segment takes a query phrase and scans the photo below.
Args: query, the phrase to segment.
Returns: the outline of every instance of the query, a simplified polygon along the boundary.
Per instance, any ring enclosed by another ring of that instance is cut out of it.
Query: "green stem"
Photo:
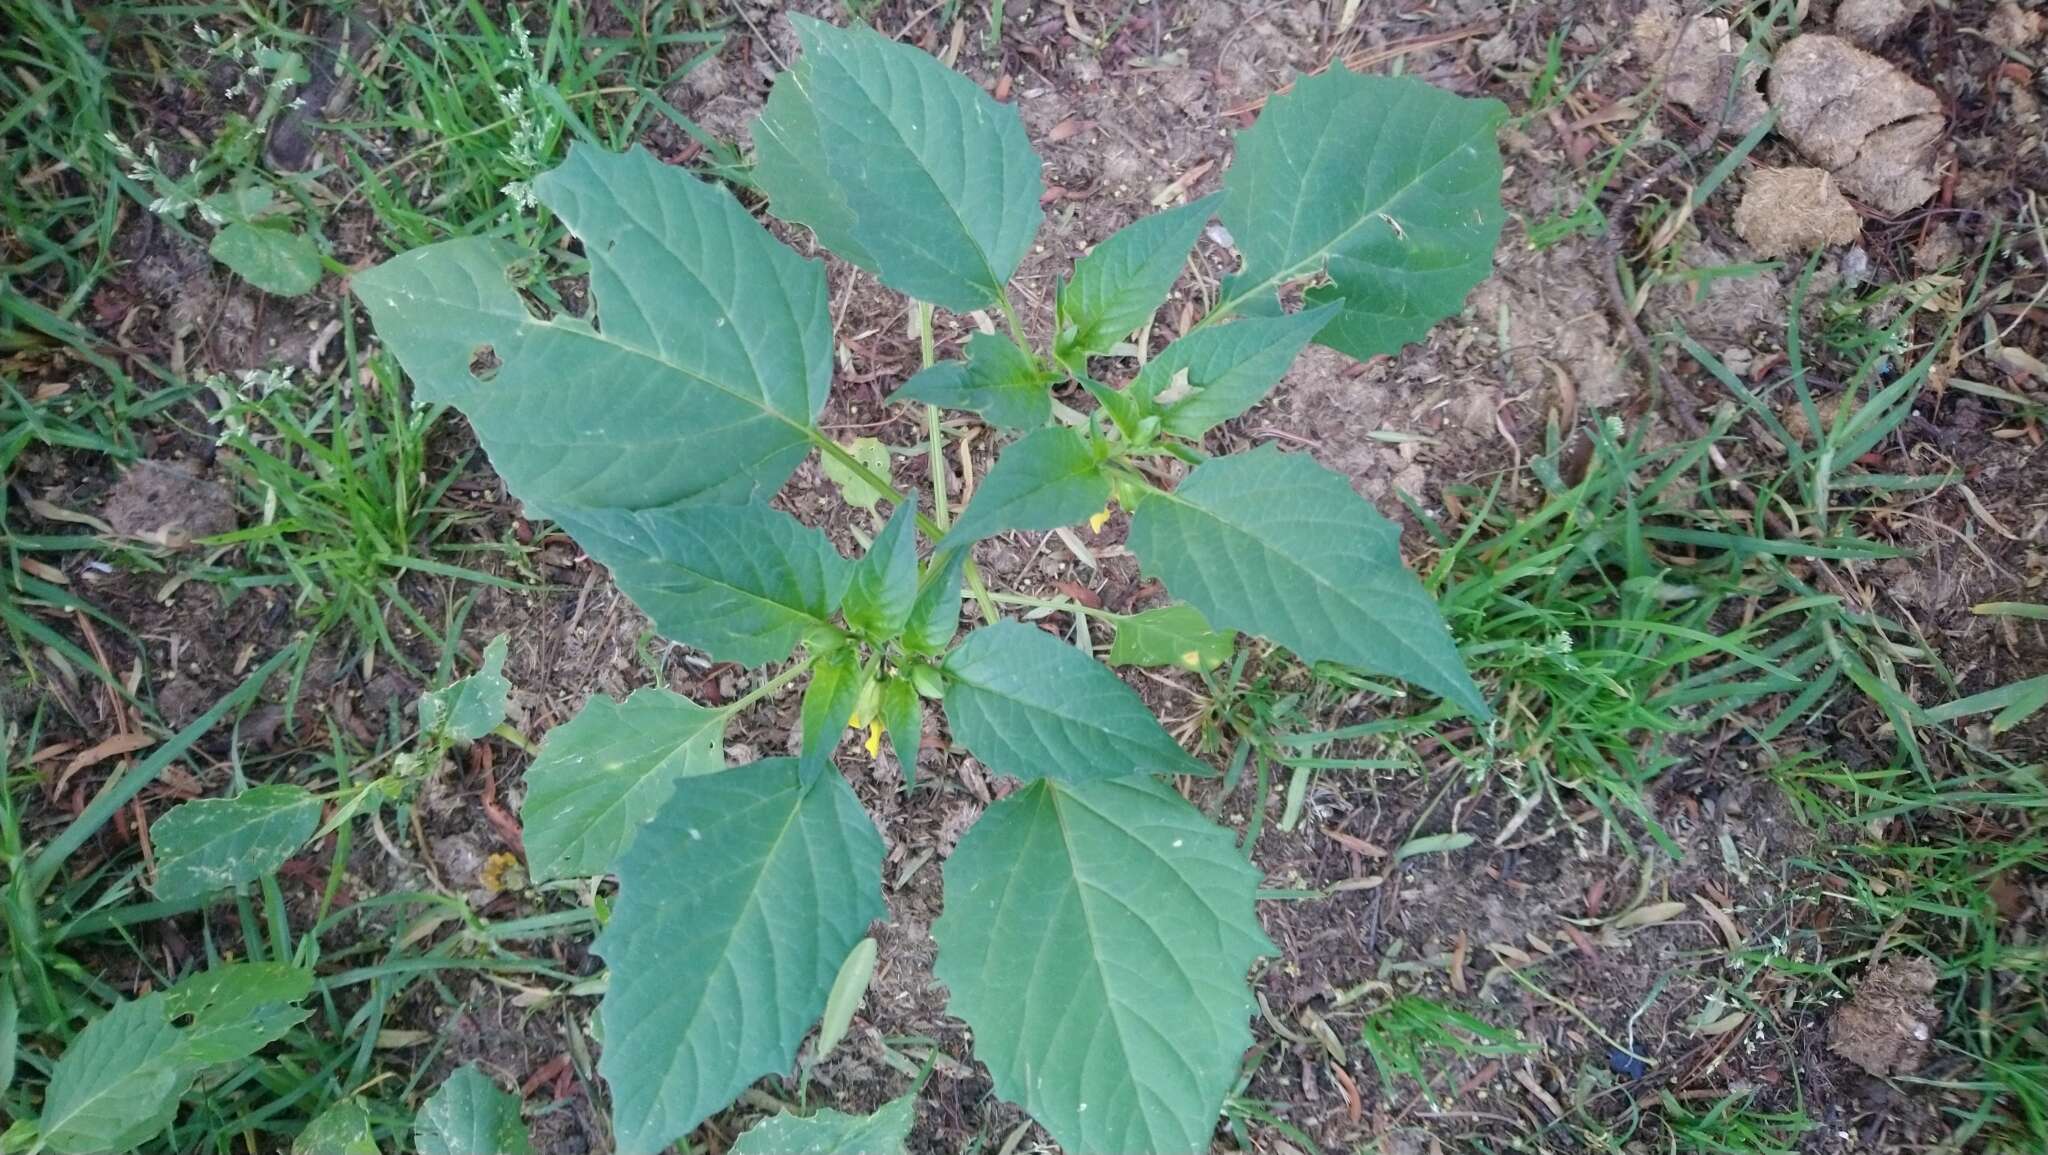
[[[503,739],[530,756],[536,755],[539,749],[538,745],[527,739],[508,723],[502,723],[491,730],[491,735]]]
[[[893,504],[900,504],[910,499],[895,488],[891,480],[870,469],[850,452],[830,437],[813,428],[807,432],[823,454],[832,458],[861,481],[877,491]],[[929,517],[920,512],[916,515],[918,527],[936,543],[944,537],[946,531]]]
[[[731,716],[786,686],[807,671],[815,661],[815,657],[807,656],[792,666],[764,682],[758,687],[720,709]]]
[[[1013,341],[1036,366],[1037,358],[1026,338],[1022,330],[1019,318],[1005,285],[999,292],[998,303]]]
[[[928,469],[934,506],[932,515],[942,533],[950,530],[950,510],[946,498],[945,481],[944,442],[939,408],[934,405],[925,405],[925,416],[928,444]],[[929,369],[935,362],[935,345],[932,326],[932,306],[924,302],[914,302],[917,332],[920,344],[921,368]]]

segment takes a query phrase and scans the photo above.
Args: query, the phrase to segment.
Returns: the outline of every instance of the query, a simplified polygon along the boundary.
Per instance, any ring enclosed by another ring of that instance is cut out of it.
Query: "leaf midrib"
[[[1361,212],[1358,219],[1329,242],[1292,266],[1281,270],[1233,297],[1212,311],[1197,327],[1233,312],[1239,304],[1259,294],[1320,270],[1331,254],[1337,252],[1352,235],[1374,220],[1467,147],[1475,133],[1470,133],[1392,193]],[[1320,152],[1330,133],[1326,131],[1318,136],[1316,152]],[[1296,226],[1290,222],[1290,235]],[[1297,219],[1301,202],[1296,207]]]
[[[960,209],[938,184],[917,148],[906,138],[893,117],[874,97],[860,77],[829,53],[823,59],[839,68],[877,114],[901,147],[917,161],[916,171],[945,206],[980,259],[986,280],[976,287],[991,291],[991,301],[1000,296],[1003,279],[996,275],[981,239],[968,224]],[[798,85],[815,110],[817,102],[806,86],[809,75],[792,72],[791,76],[798,78]],[[848,209],[857,222],[861,215],[849,200]],[[952,93],[943,93],[956,107],[959,101]],[[999,158],[1003,150],[999,144],[996,151]],[[927,259],[935,258],[933,253],[925,252]],[[945,264],[934,259],[934,264]]]
[[[624,808],[628,796],[651,778],[669,761],[680,757],[687,768],[689,748],[708,730],[715,726],[723,727],[729,719],[731,711],[727,708],[708,711],[708,718],[679,741],[668,742],[664,751],[656,757],[644,772],[630,775],[633,781],[615,802],[602,806],[581,823],[574,841],[587,840],[599,822]],[[566,800],[581,791],[604,786],[605,774],[586,774],[577,775],[560,797]]]
[[[1089,969],[1101,990],[1104,1004],[1114,1022],[1118,1048],[1131,1072],[1131,1082],[1134,1090],[1141,1082],[1129,1062],[1132,1052],[1124,1022],[1126,1009],[1120,1000],[1111,996],[1108,978],[1100,962],[1100,943],[1106,941],[1097,926],[1095,915],[1088,898],[1091,887],[1085,880],[1081,862],[1075,854],[1073,834],[1061,800],[1062,792],[1057,783],[1047,780],[1048,800],[1059,829],[1062,851],[1067,857],[1076,895],[1091,946],[1087,956],[1091,964]],[[1135,1104],[1138,1117],[1142,1118],[1148,1138],[1155,1133],[1155,1121],[1139,1093]],[[1133,834],[1131,839],[1156,855],[1156,850]],[[1076,798],[1075,804],[1094,811]],[[1098,816],[1108,818],[1097,809]]]
[[[1290,552],[1246,526],[1223,518],[1213,511],[1188,500],[1177,491],[1157,491],[1153,496],[1166,499],[1211,521],[1225,529],[1234,531],[1254,541],[1268,554],[1298,573],[1306,576],[1319,589],[1333,594],[1344,604],[1372,618],[1376,617],[1365,601],[1352,598],[1339,586],[1297,561]],[[1411,645],[1407,649],[1419,658],[1423,657],[1422,652]],[[1440,673],[1446,673],[1431,660],[1425,663]]]
[[[800,786],[792,789],[796,796],[783,822],[760,860],[760,864],[746,890],[745,908],[742,916],[734,919],[724,936],[714,969],[731,967],[729,960],[733,944],[743,923],[759,910],[758,895],[770,865],[775,862],[809,795],[809,789]],[[678,1038],[688,1035],[698,1022],[709,1000],[710,983],[699,984],[696,1001],[692,1006],[687,1020],[676,1034]],[[659,1087],[666,1087],[679,1068],[685,1047],[669,1047],[669,1057],[657,1086],[656,1101],[660,1100]],[[693,1096],[702,1094],[704,1074],[700,1072]]]

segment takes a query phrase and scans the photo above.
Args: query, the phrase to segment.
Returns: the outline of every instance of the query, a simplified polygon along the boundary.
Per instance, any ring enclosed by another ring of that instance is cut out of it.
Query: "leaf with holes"
[[[1251,1043],[1247,967],[1274,949],[1260,929],[1253,904],[1260,873],[1241,855],[1229,834],[1160,782],[1141,778],[1083,783],[1037,782],[993,805],[961,841],[944,869],[945,908],[931,931],[939,947],[935,973],[951,992],[950,1010],[969,1024],[998,1094],[1025,1107],[1067,1151],[1206,1152],[1244,1051]]]
[[[459,1068],[448,1077],[420,1109],[414,1124],[415,1147],[421,1155],[530,1155],[530,1139],[520,1113],[520,1098],[502,1089],[472,1063]]]
[[[423,733],[450,741],[467,743],[481,739],[503,722],[507,715],[511,685],[502,671],[508,652],[508,638],[501,633],[487,644],[478,671],[443,688],[423,693],[419,705],[420,725]]]
[[[320,800],[299,786],[287,784],[255,786],[232,798],[193,800],[173,808],[150,828],[158,865],[155,893],[161,901],[174,901],[227,891],[258,879],[282,866],[313,836],[321,814]]]
[[[599,1067],[612,1089],[618,1149],[653,1152],[686,1134],[763,1074],[789,1069],[801,1039],[822,1012],[840,964],[883,910],[880,887],[882,840],[843,777],[830,773],[803,784],[791,759],[773,759],[712,776],[686,779],[638,834],[617,864],[621,888],[610,921],[593,948],[611,968],[611,982],[600,1008],[605,1044]]]
[[[1292,89],[1269,98],[1253,127],[1239,135],[1219,214],[1245,258],[1244,270],[1226,288],[1232,301],[1265,301],[1281,285],[1326,273],[1329,281],[1306,291],[1308,305],[1341,301],[1342,309],[1318,334],[1319,342],[1360,359],[1396,351],[1463,306],[1465,295],[1488,275],[1504,214],[1500,199],[1502,165],[1495,137],[1507,114],[1499,101],[1466,99],[1413,78],[1358,75],[1341,66],[1297,79]]]
[[[294,1005],[310,991],[311,974],[296,968],[274,964],[230,964],[196,974],[164,991],[120,1003],[79,1031],[50,1070],[37,1130],[48,1149],[68,1155],[131,1150],[162,1131],[176,1114],[179,1097],[204,1068],[245,1058],[281,1036],[309,1013]]]
[[[259,290],[275,295],[291,297],[305,295],[318,285],[323,269],[320,248],[312,237],[283,226],[237,220],[225,225],[214,237],[209,246],[209,254]]]
[[[573,315],[537,320],[506,271],[520,254],[503,242],[474,238],[453,240],[403,254],[352,278],[354,291],[414,383],[419,400],[459,406],[512,493],[543,517],[578,510],[644,510],[698,498],[740,498],[779,487],[809,449],[830,382],[832,343],[822,267],[783,247],[725,190],[660,162],[639,147],[620,155],[579,144],[564,164],[532,182],[536,194],[585,246],[598,325]],[[471,367],[485,351],[496,363],[483,380]]]
[[[359,1099],[349,1098],[335,1103],[313,1119],[293,1140],[290,1155],[380,1155],[372,1128],[372,1120]]]
[[[707,708],[665,689],[642,689],[620,703],[602,695],[593,696],[573,719],[553,729],[524,778],[526,793],[520,813],[530,875],[534,882],[606,874],[649,814],[657,812],[680,780],[724,770],[723,739],[728,711]]]
[[[1076,781],[1154,773],[1207,775],[1209,769],[1184,751],[1163,729],[1134,690],[1085,653],[1032,626],[1006,620],[971,633],[944,661],[947,684],[943,703],[955,737],[993,770],[1020,778],[1053,778]]]
[[[870,1115],[858,1116],[825,1109],[805,1117],[784,1113],[762,1120],[740,1136],[730,1150],[732,1155],[903,1155],[909,1130],[915,1118],[915,1099],[907,1096],[884,1105]]]
[[[896,291],[960,312],[997,304],[1041,223],[1041,161],[1031,149],[1015,108],[997,103],[972,82],[918,50],[863,27],[840,29],[799,14],[790,15],[803,57],[778,79],[752,135],[761,149],[754,177],[776,215],[807,226],[836,254],[871,271]]]
[[[1399,530],[1352,490],[1348,481],[1301,454],[1284,454],[1270,447],[1210,460],[1195,468],[1173,493],[1151,496],[1133,516],[1127,544],[1151,574],[1217,625],[1265,636],[1308,660],[1328,660],[1408,680],[1448,699],[1478,719],[1491,717],[1433,600],[1400,560]]]
[[[1213,630],[1199,611],[1188,605],[1164,605],[1116,620],[1116,631],[1107,660],[1111,665],[1179,668],[1191,670],[1209,670],[1229,659],[1234,648],[1235,632]]]

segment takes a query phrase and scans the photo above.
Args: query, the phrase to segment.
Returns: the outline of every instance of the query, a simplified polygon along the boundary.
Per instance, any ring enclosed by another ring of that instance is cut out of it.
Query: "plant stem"
[[[754,689],[720,709],[729,714],[735,714],[789,684],[808,670],[815,661],[814,657],[807,656]]]
[[[1019,349],[1036,365],[1037,357],[1025,337],[1016,311],[1005,286],[999,293],[998,304],[1006,322],[1011,338]]]
[[[927,404],[925,408],[925,422],[928,440],[928,467],[934,507],[932,516],[942,533],[950,529],[950,510],[946,499],[945,480],[944,443],[938,406]],[[921,368],[930,368],[936,360],[932,324],[932,306],[924,302],[914,302],[914,309],[921,356]]]
[[[809,434],[822,453],[832,458],[854,476],[880,493],[894,505],[910,500],[906,495],[896,489],[891,480],[870,469],[850,452],[830,437],[815,429],[810,429]],[[944,536],[945,530],[920,511],[916,516],[919,528],[936,542]]]

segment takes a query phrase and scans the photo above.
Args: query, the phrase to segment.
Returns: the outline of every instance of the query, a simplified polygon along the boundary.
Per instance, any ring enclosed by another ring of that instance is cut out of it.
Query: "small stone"
[[[1936,155],[1946,127],[1937,95],[1889,63],[1829,34],[1806,34],[1793,40],[1778,53],[1769,78],[1769,104],[1779,112],[1778,130],[1809,159],[1830,171],[1846,192],[1890,217],[1924,204],[1939,188]]]
[[[1926,4],[1928,0],[1844,0],[1835,11],[1834,28],[1842,35],[1864,48],[1875,48],[1900,31]]]
[[[2001,48],[2012,50],[2023,49],[2041,37],[2048,26],[2048,17],[2041,13],[2024,10],[2013,0],[2001,0],[1989,16],[1985,28],[1986,36]]]
[[[1860,234],[1862,219],[1825,170],[1807,167],[1761,168],[1751,173],[1733,219],[1735,231],[1762,257],[1773,257],[1853,242]]]

